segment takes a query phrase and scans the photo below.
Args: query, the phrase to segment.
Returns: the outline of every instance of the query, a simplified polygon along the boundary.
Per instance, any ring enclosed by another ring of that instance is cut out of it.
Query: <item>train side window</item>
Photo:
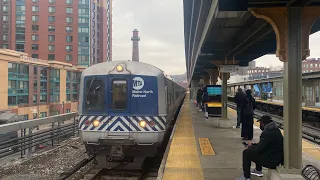
[[[91,79],[89,79],[86,84],[86,109],[89,110],[103,110],[104,108],[104,84],[102,80],[95,80],[95,78]]]
[[[112,85],[112,108],[115,110],[125,110],[127,107],[127,82],[124,80],[113,80]]]

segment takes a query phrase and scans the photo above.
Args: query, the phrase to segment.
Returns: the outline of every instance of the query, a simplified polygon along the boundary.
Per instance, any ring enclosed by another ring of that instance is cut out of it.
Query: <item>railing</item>
[[[78,123],[76,118],[78,114],[75,112],[69,113],[63,114],[31,120],[23,121],[1,125],[0,126],[0,140],[0,158],[14,154],[20,152],[21,156],[29,155],[36,151],[36,148],[40,145],[49,143],[52,147],[55,143],[59,144],[61,140],[66,139],[72,136],[78,136]],[[38,130],[40,125],[44,129]]]

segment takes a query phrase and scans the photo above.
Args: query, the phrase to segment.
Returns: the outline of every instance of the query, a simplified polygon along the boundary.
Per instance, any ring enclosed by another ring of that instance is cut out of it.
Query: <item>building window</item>
[[[87,28],[79,27],[78,29],[78,33],[89,33],[89,28]]]
[[[32,37],[33,42],[34,41],[38,41],[39,40],[39,36],[37,34],[33,34]]]
[[[32,6],[32,12],[39,12],[39,6]]]
[[[71,4],[73,3],[73,0],[66,0],[66,4],[70,5]]]
[[[88,5],[89,3],[89,1],[85,0],[79,0],[79,5]]]
[[[26,120],[28,120],[28,114],[24,114],[26,115],[23,115],[23,119]]]
[[[33,103],[36,104],[37,104],[37,95],[33,95]]]
[[[23,5],[17,5],[16,8],[16,12],[25,12],[25,6]]]
[[[49,3],[54,4],[56,1],[57,0],[48,0]]]
[[[55,13],[56,10],[54,6],[49,6],[48,9],[49,13]]]
[[[57,102],[59,101],[60,89],[60,70],[56,69],[50,69],[50,102]]]
[[[47,101],[47,95],[40,95],[40,103],[46,103]]]
[[[79,38],[79,42],[84,43],[88,43],[89,41],[89,37],[81,36]]]
[[[8,44],[3,44],[3,46],[1,46],[5,49],[8,49]]]
[[[48,45],[48,50],[51,51],[55,51],[55,45]]]
[[[72,45],[66,45],[66,51],[71,52],[72,50]]]
[[[48,41],[50,42],[54,42],[55,40],[55,35],[48,35]]]
[[[32,25],[32,31],[39,31],[39,25]]]
[[[40,112],[40,117],[39,118],[47,117],[47,112]]]
[[[8,105],[12,106],[22,104],[27,104],[28,102],[29,88],[29,68],[27,65],[21,64],[12,63],[8,63]]]
[[[3,5],[3,12],[8,12],[9,11],[9,7],[5,5],[4,7]]]
[[[73,36],[66,36],[66,42],[73,42]]]
[[[37,44],[32,44],[32,50],[39,50],[39,45]]]
[[[73,11],[74,10],[70,7],[68,7],[67,6],[66,11],[67,14],[71,14]]]
[[[39,20],[39,16],[37,15],[33,15],[32,18],[32,22],[38,22]]]
[[[55,32],[55,26],[51,25],[48,26],[48,31],[51,32]]]
[[[25,48],[24,44],[16,44],[16,51],[23,52],[25,52],[24,46]]]
[[[37,58],[38,60],[39,56],[38,54],[37,54],[32,54],[32,58]]]
[[[33,3],[35,3],[39,2],[39,0],[32,0]]]
[[[89,23],[89,18],[78,18],[78,23]]]
[[[37,119],[38,114],[37,113],[33,113],[33,119]]]
[[[9,16],[7,15],[3,15],[3,21],[7,22],[8,20],[9,22]]]
[[[48,16],[48,22],[55,22],[55,16]]]
[[[66,26],[66,32],[72,32],[72,26]]]
[[[72,61],[72,54],[66,54],[66,61]]]
[[[7,34],[3,34],[2,38],[4,42],[5,41],[8,41],[8,35]]]
[[[55,54],[48,54],[48,60],[55,60]]]
[[[16,34],[16,41],[19,42],[24,42],[25,40],[25,34]]]
[[[66,17],[66,22],[68,23],[72,23],[73,22],[73,18],[71,17]]]

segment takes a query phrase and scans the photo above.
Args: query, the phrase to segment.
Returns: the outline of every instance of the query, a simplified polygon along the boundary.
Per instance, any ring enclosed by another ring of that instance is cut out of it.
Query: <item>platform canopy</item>
[[[235,59],[240,66],[247,66],[249,62],[266,54],[275,54],[276,48],[276,39],[274,31],[272,27],[267,21],[254,17],[249,10],[251,8],[305,6],[320,6],[320,0],[183,0],[184,10],[184,24],[185,46],[185,52],[187,72],[189,81],[195,79],[200,79],[204,73],[204,69],[213,69],[217,67],[209,62],[215,60],[222,61],[226,59],[231,60]],[[311,34],[320,30],[320,22],[318,19],[311,29]]]

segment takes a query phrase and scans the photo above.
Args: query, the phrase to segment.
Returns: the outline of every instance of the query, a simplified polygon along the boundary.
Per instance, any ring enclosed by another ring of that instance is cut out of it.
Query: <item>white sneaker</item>
[[[251,174],[259,177],[263,177],[263,175],[262,171],[257,171],[255,168],[252,172],[251,170]]]

